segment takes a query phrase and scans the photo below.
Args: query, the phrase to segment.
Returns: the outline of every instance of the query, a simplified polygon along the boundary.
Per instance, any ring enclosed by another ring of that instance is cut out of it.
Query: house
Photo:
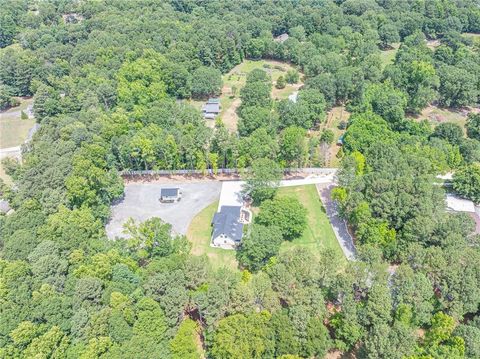
[[[217,98],[210,98],[206,104],[204,105],[202,109],[203,113],[205,119],[215,119],[218,115],[220,112],[220,100]]]
[[[243,222],[240,220],[242,208],[241,206],[222,206],[219,212],[215,213],[212,222],[213,229],[212,234],[212,241],[211,245],[215,247],[220,247],[224,249],[235,249],[241,242],[243,234]]]
[[[163,188],[161,189],[160,198],[160,202],[164,203],[168,203],[180,201],[182,194],[179,188]]]
[[[274,38],[274,40],[275,42],[282,43],[286,41],[289,37],[290,36],[286,33],[284,33]]]
[[[14,212],[14,211],[10,206],[8,201],[3,199],[0,199],[0,214],[8,215]]]
[[[449,193],[447,193],[446,198],[447,210],[449,211],[458,212],[475,213],[475,206],[473,202],[469,200],[461,198],[453,194]]]

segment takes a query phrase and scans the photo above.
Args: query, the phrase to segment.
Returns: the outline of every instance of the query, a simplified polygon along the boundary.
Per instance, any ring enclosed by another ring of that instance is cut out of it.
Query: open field
[[[415,116],[410,116],[415,120],[419,121],[427,119],[432,126],[436,126],[441,123],[448,122],[456,123],[460,126],[465,130],[465,126],[468,114],[468,113],[473,112],[479,113],[480,109],[476,108],[472,108],[468,107],[463,109],[458,109],[442,108],[432,105],[424,109],[419,115]]]
[[[192,254],[197,255],[207,255],[214,268],[227,267],[233,269],[237,269],[237,263],[234,250],[227,250],[216,248],[210,246],[212,228],[211,223],[213,217],[218,207],[218,200],[205,208],[194,217],[187,231],[187,238],[192,242]]]
[[[393,64],[395,57],[396,54],[401,44],[397,43],[392,45],[392,48],[387,50],[381,51],[380,55],[382,63],[382,68],[386,68],[385,67],[390,64]]]
[[[318,253],[323,249],[331,249],[335,251],[345,264],[346,260],[333,231],[325,210],[320,199],[315,185],[306,185],[308,186],[286,187],[279,188],[278,196],[289,196],[297,198],[307,209],[307,227],[301,238],[296,239],[291,242],[284,242],[281,247],[281,252],[294,247],[305,247],[310,249],[314,253]]]
[[[31,106],[33,102],[33,99],[26,99],[21,101],[20,105],[0,113],[0,148],[7,148],[21,145],[26,140],[29,130],[36,124],[34,119],[21,120],[21,111],[27,111],[27,107]]]

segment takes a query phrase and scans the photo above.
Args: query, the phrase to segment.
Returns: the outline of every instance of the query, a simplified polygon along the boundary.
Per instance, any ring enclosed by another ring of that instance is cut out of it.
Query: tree
[[[439,92],[440,96],[439,100],[442,105],[449,107],[458,107],[467,106],[476,103],[479,93],[476,85],[477,81],[475,77],[472,76],[470,72],[457,66],[443,65],[438,70],[440,82]]]
[[[214,95],[219,95],[221,91],[222,83],[221,73],[219,70],[212,67],[201,66],[194,71],[192,75],[192,83],[191,88],[192,96],[198,98],[202,98]]]
[[[289,69],[291,70],[288,70],[285,76],[285,79],[287,83],[291,84],[295,84],[299,82],[300,80],[300,76],[297,70],[293,69]]]
[[[198,349],[196,338],[199,329],[197,323],[190,319],[185,319],[181,324],[174,338],[170,342],[170,348],[172,356],[172,359],[201,359],[201,354]]]
[[[237,252],[237,257],[241,265],[249,269],[250,271],[255,272],[259,270],[268,262],[270,258],[277,255],[283,239],[281,230],[275,226],[266,226],[257,224],[253,224],[249,230],[249,233],[243,239],[240,247]]]
[[[286,82],[285,78],[281,75],[280,75],[277,80],[275,86],[277,89],[281,89],[285,88],[286,84]]]
[[[469,114],[467,120],[466,126],[467,132],[467,136],[473,139],[480,141],[480,114],[470,113]]]
[[[251,196],[255,203],[260,203],[265,200],[272,198],[275,194],[279,185],[279,182],[282,177],[282,171],[276,162],[265,158],[261,158],[253,161],[251,166],[245,175],[246,182],[243,189],[245,193]]]
[[[330,350],[332,346],[327,328],[325,327],[321,318],[311,318],[308,323],[307,328],[307,339],[305,349],[305,353],[309,357],[324,357],[329,349]]]
[[[34,104],[33,109],[36,118],[38,122],[41,122],[44,118],[49,116],[53,116],[61,112],[61,106],[59,93],[49,86],[45,85],[40,85],[37,90],[34,97]]]
[[[386,82],[381,84],[371,84],[366,88],[364,96],[366,100],[361,104],[365,106],[367,110],[369,109],[380,116],[394,127],[399,127],[404,119],[405,111],[407,107],[407,97],[403,91],[394,88],[390,82]]]
[[[4,110],[8,108],[17,104],[19,103],[12,97],[13,92],[11,88],[5,85],[1,84],[0,85],[0,110]]]
[[[390,23],[386,23],[379,28],[378,31],[381,42],[381,48],[386,49],[391,45],[395,43],[400,41],[400,38],[397,27],[394,24]]]
[[[163,80],[163,65],[165,61],[162,55],[161,55],[152,50],[145,52],[144,56],[132,61],[128,61],[123,64],[118,73],[118,102],[128,110],[132,110],[136,107],[144,105],[162,99],[166,97],[166,86]]]
[[[461,127],[457,124],[449,122],[445,122],[447,123],[442,123],[436,126],[434,131],[432,135],[434,137],[438,137],[446,140],[450,143],[454,145],[460,144],[463,137],[463,131]]]
[[[476,203],[480,203],[480,164],[471,164],[455,172],[453,179],[453,188],[461,195],[469,199],[470,199]]]
[[[270,314],[263,312],[261,313],[253,313],[246,316],[242,314],[238,314],[226,317],[220,321],[218,327],[213,336],[212,345],[210,352],[213,359],[227,359],[231,358],[246,359],[258,359],[271,356],[273,352],[273,344],[268,325]]]
[[[320,137],[320,141],[330,145],[333,143],[334,139],[334,132],[330,129],[325,129],[322,133]]]
[[[283,130],[280,135],[280,153],[281,157],[285,162],[289,166],[302,167],[305,162],[307,153],[307,145],[305,137],[306,131],[302,128],[291,126],[293,127],[288,127]]]
[[[145,256],[150,257],[156,256],[165,257],[175,253],[187,253],[189,249],[189,244],[185,237],[180,236],[174,237],[171,232],[171,224],[166,223],[157,217],[153,217],[138,225],[131,218],[125,225],[125,230],[129,235],[128,246],[131,250],[136,251],[137,255],[141,258]]]
[[[282,234],[285,239],[292,240],[301,236],[307,225],[307,209],[301,204],[299,200],[293,197],[275,197],[274,199],[264,201],[260,207],[260,212],[255,219],[255,222],[266,226],[275,226],[280,229]]]

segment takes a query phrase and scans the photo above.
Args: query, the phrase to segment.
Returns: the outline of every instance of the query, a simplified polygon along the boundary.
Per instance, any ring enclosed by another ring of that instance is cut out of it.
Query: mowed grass
[[[33,99],[28,99],[26,100],[19,100],[21,101],[20,105],[0,113],[0,149],[5,148],[14,147],[22,144],[27,137],[29,130],[35,125],[35,120],[31,119],[23,120],[21,118],[21,111],[25,111],[28,106],[32,103]]]
[[[277,195],[284,196],[295,197],[304,205],[307,210],[307,226],[301,237],[289,242],[287,241],[282,244],[281,251],[285,251],[297,247],[305,247],[310,249],[312,253],[319,254],[322,250],[329,249],[333,250],[341,260],[343,264],[346,263],[346,259],[336,238],[322,203],[320,199],[315,185],[305,185],[307,186],[285,187],[280,188]]]
[[[192,242],[192,254],[197,255],[207,255],[213,267],[216,268],[226,267],[232,269],[236,269],[238,266],[235,255],[237,253],[233,250],[227,250],[210,247],[211,235],[212,231],[211,222],[218,207],[218,201],[216,201],[203,209],[191,222],[187,232],[187,238]]]
[[[382,68],[384,68],[388,65],[393,63],[397,52],[401,44],[397,43],[392,45],[392,48],[387,50],[381,51],[380,55],[382,66]]]

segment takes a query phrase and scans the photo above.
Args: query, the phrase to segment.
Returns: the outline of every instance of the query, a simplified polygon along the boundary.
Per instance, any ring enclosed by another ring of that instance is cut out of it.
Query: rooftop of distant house
[[[212,221],[213,229],[213,238],[216,238],[222,234],[228,237],[238,243],[241,241],[243,233],[243,224],[239,222],[241,207],[239,206],[222,206],[219,212],[215,213]]]
[[[206,104],[204,105],[202,109],[205,117],[208,118],[214,118],[216,115],[220,113],[220,100],[217,98],[210,98]]]
[[[474,203],[470,200],[462,198],[454,194],[448,193],[446,196],[447,209],[452,211],[459,212],[475,213],[475,207]]]
[[[8,201],[3,199],[0,199],[0,213],[8,213],[11,209],[11,208]]]
[[[282,43],[288,39],[289,37],[290,36],[286,33],[284,33],[274,38],[274,41]]]

